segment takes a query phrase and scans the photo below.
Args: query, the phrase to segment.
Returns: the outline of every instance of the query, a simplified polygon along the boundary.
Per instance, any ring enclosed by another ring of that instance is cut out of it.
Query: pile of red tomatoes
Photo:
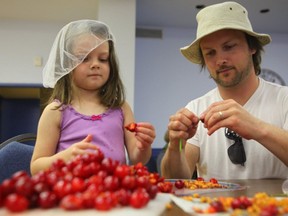
[[[13,212],[21,212],[31,208],[41,208],[46,209],[58,207],[68,210],[93,209],[105,211],[118,206],[130,206],[134,208],[141,208],[147,205],[149,201],[155,198],[158,192],[164,192],[168,193],[172,192],[172,183],[164,181],[164,178],[160,177],[158,173],[150,173],[147,168],[141,163],[134,165],[119,164],[116,160],[105,158],[102,152],[99,149],[92,154],[79,155],[72,160],[66,163],[61,160],[56,160],[48,170],[42,171],[31,177],[26,172],[22,171],[17,172],[10,178],[3,181],[0,186],[0,207],[4,207]]]

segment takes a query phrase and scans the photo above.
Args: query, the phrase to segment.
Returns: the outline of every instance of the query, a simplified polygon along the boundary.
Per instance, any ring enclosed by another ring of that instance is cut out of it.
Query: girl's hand
[[[78,155],[87,153],[88,151],[92,151],[98,149],[98,147],[94,144],[91,143],[92,139],[92,135],[88,134],[86,138],[81,141],[70,146],[70,147],[63,151],[63,159],[67,161],[72,159],[73,158]]]
[[[183,142],[184,148],[185,146],[186,140],[194,136],[197,130],[197,127],[199,122],[199,118],[193,113],[186,108],[182,108],[175,114],[171,116],[170,117],[168,126],[169,134],[169,139],[170,143],[169,148],[175,149],[179,150],[179,145],[180,139],[185,140],[185,142]]]
[[[155,130],[152,124],[145,122],[138,122],[137,125],[135,132],[135,136],[137,140],[136,144],[137,148],[141,150],[143,149],[150,148],[150,147],[154,140],[156,136]]]

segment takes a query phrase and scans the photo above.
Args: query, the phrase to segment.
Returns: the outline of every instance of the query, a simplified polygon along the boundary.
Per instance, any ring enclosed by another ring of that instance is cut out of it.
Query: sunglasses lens
[[[232,163],[237,164],[239,164],[244,165],[244,164],[246,160],[246,156],[244,147],[242,143],[240,142],[236,142],[228,148],[228,155]]]
[[[233,131],[232,131],[227,128],[225,128],[225,136],[229,139],[233,140],[235,143],[230,146],[227,151],[228,153],[228,155],[232,163],[237,164],[241,164],[243,167],[246,160],[246,156],[244,146],[242,140],[242,139],[238,134]]]

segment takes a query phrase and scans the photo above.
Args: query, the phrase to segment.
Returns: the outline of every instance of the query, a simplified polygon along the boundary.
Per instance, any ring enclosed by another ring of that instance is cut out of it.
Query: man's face
[[[215,81],[219,85],[225,87],[232,87],[237,85],[244,79],[252,72],[254,72],[252,56],[257,50],[250,50],[247,43],[246,38],[244,33],[240,31],[227,29],[228,30],[221,30],[211,34],[201,39],[200,44],[200,48],[202,52],[205,63],[210,73],[210,75]]]

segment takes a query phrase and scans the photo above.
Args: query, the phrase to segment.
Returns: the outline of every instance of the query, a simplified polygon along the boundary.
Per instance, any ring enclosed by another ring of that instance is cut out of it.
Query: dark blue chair
[[[157,172],[157,165],[155,160],[153,156],[151,156],[150,160],[145,165],[148,169],[148,171],[152,173]]]
[[[14,173],[18,171],[23,170],[30,174],[30,163],[34,148],[34,145],[30,142],[36,139],[36,135],[31,133],[25,133],[27,134],[22,134],[11,138],[5,141],[0,144],[0,183],[4,180],[11,177]]]

